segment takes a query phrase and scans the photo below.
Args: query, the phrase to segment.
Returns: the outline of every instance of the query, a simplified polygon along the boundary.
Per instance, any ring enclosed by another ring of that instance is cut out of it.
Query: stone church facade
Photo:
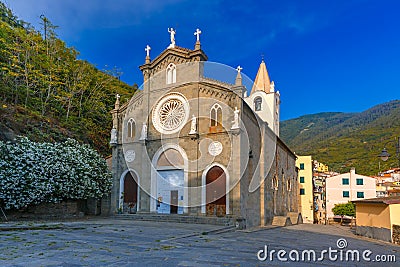
[[[251,92],[247,97],[247,89],[242,83],[241,67],[238,68],[231,83],[220,81],[206,77],[208,58],[201,48],[198,31],[194,50],[175,46],[175,30],[169,29],[171,36],[171,45],[154,59],[150,60],[150,46],[146,48],[147,54],[144,65],[140,66],[144,79],[144,84],[127,103],[120,105],[118,96],[114,108],[111,112],[113,119],[113,128],[111,132],[113,185],[111,196],[111,212],[130,212],[205,216],[226,217],[244,221],[247,227],[257,226],[270,224],[274,216],[285,216],[290,212],[298,212],[297,172],[295,165],[296,156],[279,138],[279,92],[275,92],[274,83],[270,81],[264,60],[261,65]]]

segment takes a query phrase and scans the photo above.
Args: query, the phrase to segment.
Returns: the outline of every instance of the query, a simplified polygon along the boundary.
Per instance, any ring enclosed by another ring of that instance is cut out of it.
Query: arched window
[[[211,125],[209,126],[217,126],[222,125],[222,109],[220,105],[218,104],[214,104],[211,109],[210,114]]]
[[[254,100],[254,110],[257,111],[261,111],[262,109],[262,98],[260,97],[256,97]]]
[[[135,122],[133,118],[130,118],[127,123],[127,137],[131,139],[134,139],[135,138],[136,128]]]
[[[172,63],[170,63],[167,68],[166,71],[166,83],[169,84],[176,83],[176,65]]]
[[[291,185],[292,187],[290,179],[288,179],[287,182],[287,191],[291,191]]]

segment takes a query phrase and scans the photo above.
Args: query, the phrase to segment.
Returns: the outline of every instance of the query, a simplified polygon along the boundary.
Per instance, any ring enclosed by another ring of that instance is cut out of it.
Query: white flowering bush
[[[45,202],[59,202],[65,199],[77,199],[100,198],[110,192],[112,184],[112,178],[105,161],[98,153],[87,145],[81,145],[76,140],[69,139],[63,143],[35,143],[23,137],[17,139],[15,143],[7,142],[0,142],[0,201],[2,206],[7,209],[20,209],[30,205],[34,205]]]

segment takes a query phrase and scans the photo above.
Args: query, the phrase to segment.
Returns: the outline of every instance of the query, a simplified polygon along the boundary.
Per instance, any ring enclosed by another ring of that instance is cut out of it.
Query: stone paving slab
[[[354,235],[347,229],[334,226],[312,225],[307,224],[284,227],[261,228],[256,231],[224,231],[224,227],[213,225],[134,221],[110,219],[97,219],[74,222],[51,222],[44,225],[60,225],[58,229],[17,229],[5,231],[0,231],[0,266],[138,266],[282,266],[286,265],[303,266],[399,266],[400,256],[400,247],[389,243],[359,237]],[[272,260],[258,261],[257,252],[267,246],[269,251],[282,249],[288,252],[292,250],[314,250],[318,252],[329,247],[336,248],[338,238],[344,238],[348,244],[346,249],[371,250],[376,255],[395,255],[397,262],[382,263],[372,262],[346,262],[325,260],[317,262],[310,261],[306,262],[280,261],[276,257]],[[7,227],[29,224],[33,227],[44,223],[21,223],[17,224],[7,223]],[[0,228],[6,225],[0,223]]]

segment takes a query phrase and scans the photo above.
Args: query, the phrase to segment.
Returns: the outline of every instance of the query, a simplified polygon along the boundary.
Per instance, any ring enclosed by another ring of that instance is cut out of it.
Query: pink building
[[[326,178],[326,209],[328,218],[332,218],[334,215],[332,209],[335,204],[344,203],[355,200],[367,199],[372,198],[376,198],[376,179],[371,177],[367,176],[360,175],[355,173],[355,169],[353,167],[348,174],[346,173]]]

